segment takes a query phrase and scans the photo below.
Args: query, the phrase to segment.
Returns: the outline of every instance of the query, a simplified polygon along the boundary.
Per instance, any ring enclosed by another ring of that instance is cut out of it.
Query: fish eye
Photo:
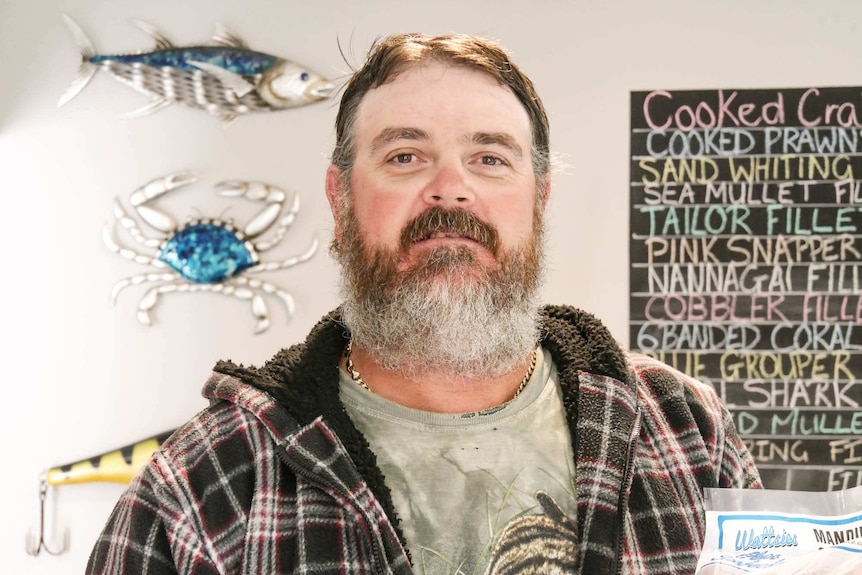
[[[309,78],[309,74],[306,72],[302,72],[300,75],[300,80],[305,81],[307,81]]]

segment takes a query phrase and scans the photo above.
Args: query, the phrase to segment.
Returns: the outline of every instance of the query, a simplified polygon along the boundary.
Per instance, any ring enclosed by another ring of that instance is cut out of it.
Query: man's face
[[[429,64],[402,71],[394,80],[368,93],[360,104],[355,123],[355,160],[347,190],[342,187],[337,167],[327,171],[327,194],[334,212],[336,231],[334,253],[342,267],[343,319],[354,341],[386,369],[411,376],[433,369],[474,377],[498,376],[514,369],[534,349],[538,337],[536,300],[541,273],[543,197],[538,199],[532,165],[530,128],[527,113],[512,93],[484,74],[457,67]]]
[[[536,186],[531,157],[531,133],[528,115],[512,92],[487,75],[465,68],[437,63],[427,63],[404,70],[391,81],[367,93],[360,104],[355,121],[355,161],[350,177],[352,210],[357,232],[368,251],[394,253],[396,270],[408,273],[442,253],[471,264],[479,263],[485,272],[500,270],[499,254],[519,251],[532,243],[535,234]],[[464,220],[475,218],[480,231],[475,234],[440,232],[428,235],[421,232],[430,226],[415,226],[417,233],[408,237],[404,231],[425,214],[458,210]],[[335,213],[336,237],[340,242],[345,214],[339,214],[338,170],[332,166],[327,175],[327,191]],[[493,243],[482,232],[483,224],[492,232]]]

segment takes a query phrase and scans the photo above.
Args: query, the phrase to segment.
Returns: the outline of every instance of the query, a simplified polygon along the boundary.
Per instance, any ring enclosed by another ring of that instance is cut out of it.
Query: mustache
[[[497,255],[499,247],[499,234],[493,226],[483,221],[471,212],[463,208],[451,208],[433,207],[422,213],[406,225],[401,234],[400,243],[402,250],[406,250],[414,243],[428,239],[437,233],[466,238],[479,244],[489,250],[492,254]]]

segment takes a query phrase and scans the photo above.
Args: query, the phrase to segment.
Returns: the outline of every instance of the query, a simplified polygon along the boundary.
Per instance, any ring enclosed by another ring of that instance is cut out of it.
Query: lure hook
[[[38,538],[32,533],[27,533],[26,544],[27,553],[35,557],[43,550],[52,555],[57,555],[61,554],[67,550],[69,545],[69,537],[68,530],[63,530],[62,538],[59,549],[55,550],[50,547],[45,540],[44,536],[45,530],[45,510],[48,487],[47,477],[45,473],[41,473],[39,479],[39,488],[40,510],[38,533]]]

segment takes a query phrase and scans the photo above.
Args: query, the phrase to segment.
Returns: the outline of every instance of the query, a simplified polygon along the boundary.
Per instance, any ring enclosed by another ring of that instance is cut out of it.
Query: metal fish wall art
[[[312,103],[328,97],[335,87],[333,83],[298,63],[266,53],[251,50],[238,36],[221,24],[216,24],[216,31],[211,45],[176,46],[154,27],[145,22],[135,21],[136,25],[155,40],[156,46],[152,51],[129,54],[99,54],[85,33],[67,14],[63,16],[81,52],[82,63],[73,81],[58,103],[61,107],[81,92],[99,69],[151,98],[147,105],[127,115],[134,117],[146,115],[176,102],[204,110],[228,123],[243,114],[287,109]]]

